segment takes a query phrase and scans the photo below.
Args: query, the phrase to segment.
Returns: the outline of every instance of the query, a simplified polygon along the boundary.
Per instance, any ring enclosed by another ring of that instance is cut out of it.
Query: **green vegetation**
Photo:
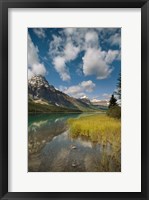
[[[70,128],[70,133],[72,137],[84,136],[88,138],[93,142],[100,143],[103,147],[103,152],[101,160],[100,168],[103,168],[99,170],[101,171],[110,171],[110,164],[113,160],[114,166],[115,164],[116,171],[120,171],[121,165],[120,161],[121,149],[121,123],[119,119],[115,119],[107,116],[103,114],[96,114],[91,116],[81,117],[77,119],[69,119],[67,122]],[[111,152],[107,157],[107,153],[104,153],[104,147],[105,149],[109,143],[111,147]]]
[[[114,95],[113,93],[109,102],[109,109],[107,110],[107,114],[109,117],[118,118],[116,119],[121,119],[121,105],[120,107],[121,101],[121,74],[119,74],[118,82],[117,84],[117,88],[116,92],[113,92],[117,95],[118,99],[118,101],[114,96]],[[119,104],[118,102],[119,99]]]
[[[117,106],[117,102],[116,104],[117,100],[114,96],[113,93],[109,102],[109,108],[116,106]]]
[[[28,112],[31,113],[68,113],[66,112],[70,113],[74,113],[89,112],[94,112],[101,111],[99,112],[103,112],[107,111],[101,108],[96,108],[95,106],[85,107],[84,105],[84,108],[81,104],[76,105],[76,108],[71,108],[59,106],[54,105],[49,103],[48,101],[44,100],[43,99],[44,104],[35,102],[34,100],[29,97],[28,102]]]
[[[107,115],[110,117],[116,118],[119,119],[121,118],[121,108],[117,103],[117,99],[113,96],[115,95],[112,95],[110,100],[109,103],[110,101],[109,108],[107,111]]]
[[[110,118],[111,117],[119,119],[121,118],[121,107],[117,105],[116,105],[112,107],[107,110],[107,114]]]
[[[86,136],[90,138],[92,142],[97,142],[104,145],[108,142],[112,144],[117,140],[121,141],[120,140],[120,131],[121,125],[120,120],[119,120],[112,118],[109,117],[102,114],[96,114],[92,116],[81,117],[77,119],[72,119],[72,118],[68,120],[68,124],[70,125],[71,136],[75,137],[80,136]]]
[[[29,101],[28,104],[28,112],[31,113],[49,113],[53,112],[52,113],[56,112],[61,113],[59,112],[66,113],[71,113],[75,112],[78,113],[82,112],[82,111],[75,109],[70,109],[63,107],[61,107],[50,104],[47,105],[45,104],[36,103],[32,101]]]
[[[114,171],[120,171],[121,167],[121,114],[121,106],[120,108],[121,100],[121,76],[119,76],[117,86],[117,91],[113,94],[112,94],[111,98],[109,102],[109,106],[107,111],[107,115],[101,114],[96,114],[91,116],[81,117],[77,119],[69,119],[67,122],[70,129],[70,133],[72,137],[76,137],[81,136],[89,138],[92,142],[95,142],[99,144],[103,147],[100,163],[100,165],[98,162],[99,171],[112,171],[114,165]],[[110,146],[110,153],[108,153],[108,149],[107,151],[109,144]],[[115,94],[116,94],[118,99],[117,100],[114,95]]]
[[[117,91],[115,93],[121,101],[121,73],[120,71],[119,76],[117,83]]]

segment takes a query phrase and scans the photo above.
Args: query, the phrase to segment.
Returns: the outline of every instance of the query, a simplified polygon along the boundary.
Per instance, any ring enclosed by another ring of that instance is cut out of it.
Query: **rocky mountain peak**
[[[49,83],[48,82],[44,77],[40,75],[35,75],[37,76],[34,76],[30,79],[28,81],[29,84],[35,87],[37,87],[37,88],[42,86],[49,87]]]
[[[46,102],[46,104],[50,104],[55,106],[69,109],[82,110],[92,110],[91,104],[90,100],[86,97],[85,97],[81,99],[76,99],[72,97],[71,97],[59,90],[54,88],[54,86],[50,85],[49,84],[45,77],[38,75],[39,76],[34,76],[30,79],[28,81],[28,93],[30,101],[31,101],[34,103],[38,101],[39,102]]]
[[[40,75],[36,75],[34,76],[30,79],[28,81],[28,85],[34,88],[42,88],[42,87],[51,89],[51,90],[55,91],[55,89],[53,85],[49,85],[48,81],[46,80],[44,76]]]

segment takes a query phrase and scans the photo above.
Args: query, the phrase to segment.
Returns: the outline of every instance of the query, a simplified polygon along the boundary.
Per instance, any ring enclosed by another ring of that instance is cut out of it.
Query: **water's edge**
[[[29,115],[28,128],[28,171],[31,172],[97,172],[104,171],[103,166],[108,159],[110,154],[111,148],[110,143],[105,146],[99,145],[101,144],[92,143],[89,139],[80,137],[75,139],[71,137],[66,121],[70,118],[77,118],[83,116],[89,115],[93,115],[95,113],[84,113],[80,114],[76,113],[66,114],[59,113],[55,114],[47,114]],[[108,167],[107,171],[115,171],[112,162],[108,163]]]

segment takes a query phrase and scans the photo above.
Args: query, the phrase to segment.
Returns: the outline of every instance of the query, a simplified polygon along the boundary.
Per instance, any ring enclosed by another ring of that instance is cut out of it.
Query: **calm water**
[[[71,138],[66,122],[68,118],[77,118],[84,114],[43,114],[41,115],[29,115],[28,132],[28,171],[33,172],[84,172],[109,171],[116,171],[115,167],[112,162],[109,158],[111,152],[111,148],[110,144],[104,146],[97,144],[93,143],[87,139],[79,137],[75,139]],[[107,161],[107,167],[104,166]]]

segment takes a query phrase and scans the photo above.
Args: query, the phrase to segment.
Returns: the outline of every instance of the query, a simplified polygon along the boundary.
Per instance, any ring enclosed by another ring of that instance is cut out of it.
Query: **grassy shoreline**
[[[120,140],[120,133],[121,125],[120,120],[108,117],[109,116],[99,114],[95,114],[95,115],[81,117],[78,119],[68,119],[68,121],[67,122],[70,128],[71,136],[74,137],[81,136],[85,136],[89,137],[92,142],[95,142],[105,144],[108,142],[112,144],[117,140],[121,141]]]
[[[107,156],[106,157],[103,153],[103,156],[101,160],[102,166],[105,171],[110,171],[111,161],[114,165],[118,172],[121,168],[121,123],[120,119],[117,119],[109,117],[103,114],[104,115],[99,114],[95,114],[95,115],[88,116],[84,116],[79,118],[73,119],[72,118],[67,120],[67,123],[69,127],[71,137],[75,138],[80,136],[84,136],[88,138],[90,141],[95,142],[101,145],[106,148],[110,143],[111,149],[111,153]]]

